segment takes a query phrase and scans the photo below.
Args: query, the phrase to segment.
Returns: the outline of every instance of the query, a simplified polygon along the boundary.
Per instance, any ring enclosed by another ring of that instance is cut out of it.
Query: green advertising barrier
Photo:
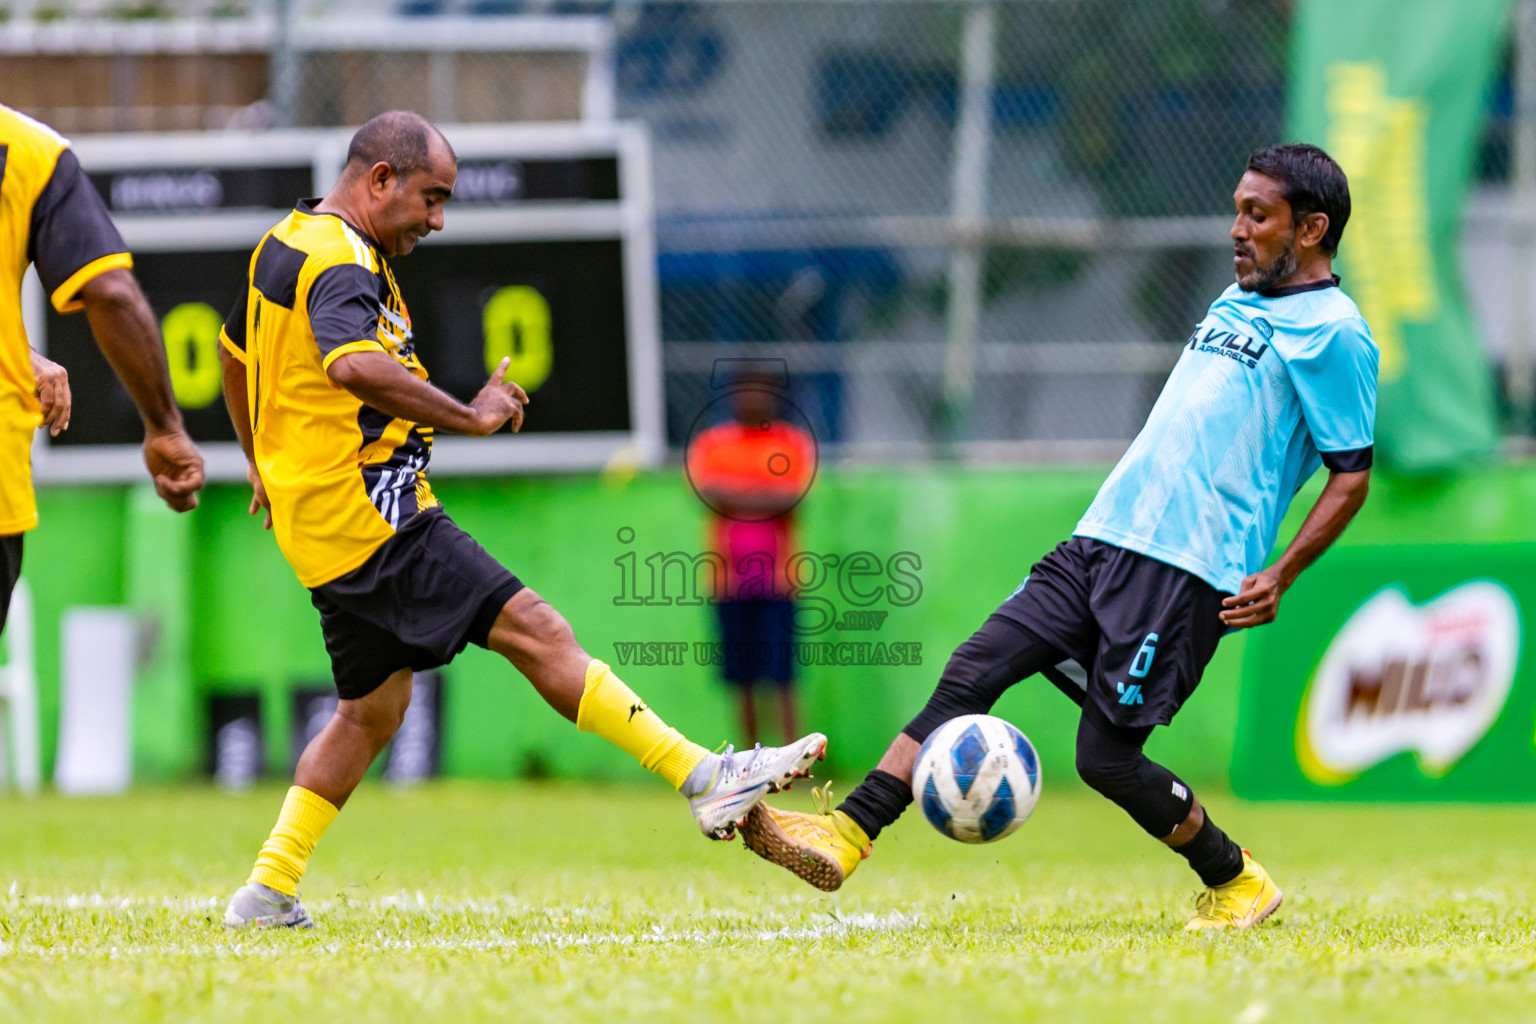
[[[52,771],[58,726],[59,620],[75,604],[130,605],[163,619],[152,659],[143,669],[135,700],[136,779],[202,778],[209,750],[212,700],[259,700],[265,773],[281,778],[292,765],[295,692],[328,688],[330,670],[315,610],[260,521],[247,515],[248,488],[215,484],[189,517],[160,516],[121,486],[44,488],[41,527],[27,540],[26,569],[37,597],[37,641],[44,772]],[[865,566],[857,575],[824,572],[812,596],[837,624],[806,640],[828,655],[803,671],[802,722],[833,737],[829,760],[817,773],[845,780],[861,778],[930,694],[947,657],[1017,585],[1032,563],[1068,535],[1108,471],[1106,466],[1062,468],[825,467],[801,510],[800,549]],[[705,511],[676,468],[613,481],[592,475],[441,480],[437,489],[455,519],[568,617],[582,641],[679,728],[709,746],[738,736],[732,694],[697,651],[718,638],[711,608],[686,602],[675,559],[652,588],[649,564],[699,552],[707,537]],[[471,647],[444,672],[442,771],[456,777],[507,778],[544,774],[648,782],[626,755],[565,723],[501,658]],[[1224,641],[1202,689],[1165,740],[1182,775],[1196,784],[1225,780],[1229,759],[1241,636]],[[996,710],[1026,731],[1063,785],[1071,779],[1077,708],[1038,678],[1007,693]],[[666,645],[667,659],[632,653],[639,644]]]
[[[58,731],[61,616],[72,605],[130,605],[160,620],[134,695],[136,776],[140,781],[200,778],[209,747],[209,700],[260,698],[267,773],[281,778],[292,763],[293,693],[328,687],[329,668],[316,613],[260,521],[248,516],[245,486],[213,485],[189,517],[163,516],[128,487],[102,485],[41,488],[41,527],[27,537],[24,573],[33,587],[44,771],[51,774]],[[1043,554],[1069,533],[1109,467],[825,467],[803,509],[799,546],[814,553],[878,558],[886,585],[915,572],[923,593],[899,589],[870,608],[845,600],[834,573],[818,589],[842,618],[849,610],[889,611],[883,619],[817,635],[816,643],[921,643],[921,664],[812,664],[804,674],[802,721],[833,738],[825,773],[845,783],[862,776],[929,695],[945,660]],[[624,576],[631,553],[650,593],[647,558],[700,549],[705,539],[704,510],[675,468],[618,480],[587,476],[441,480],[441,496],[456,519],[567,615],[584,641],[682,730],[711,745],[736,733],[731,696],[713,669],[696,663],[693,644],[715,639],[710,609],[678,603],[677,569],[669,570],[671,604],[627,604]],[[1365,507],[1337,545],[1288,594],[1276,624],[1224,638],[1198,690],[1171,728],[1155,730],[1148,752],[1195,785],[1225,785],[1232,771],[1240,673],[1249,643],[1288,659],[1272,685],[1302,687],[1327,637],[1304,665],[1285,650],[1325,627],[1301,628],[1294,620],[1311,615],[1311,597],[1351,579],[1334,567],[1358,556],[1416,567],[1427,544],[1536,544],[1536,463],[1505,464],[1442,478],[1378,478]],[[500,658],[471,648],[444,673],[442,771],[458,777],[509,778],[545,771],[560,776],[647,781],[626,756],[563,722]],[[1053,786],[1071,781],[1077,709],[1038,678],[1010,690],[996,708],[1035,741]],[[686,642],[683,665],[620,663],[621,645]],[[1410,577],[1411,599],[1418,604],[1478,573],[1507,578],[1484,565],[1433,585]],[[1322,487],[1319,476],[1299,494],[1280,536],[1289,539]],[[1506,769],[1529,771],[1532,718],[1528,711]],[[1325,625],[1330,636],[1361,601],[1395,577],[1385,571]],[[1289,713],[1280,731],[1280,750],[1295,779],[1294,717]],[[1533,606],[1513,578],[1506,581],[1527,619]],[[1462,551],[1488,551],[1474,546],[1451,549],[1452,568],[1466,565]],[[1251,716],[1236,747],[1255,747]],[[1297,781],[1289,794],[1335,791]],[[921,566],[890,562],[904,551],[921,558]],[[853,581],[871,593],[874,576]]]
[[[1284,599],[1278,620],[1250,637],[1243,666],[1233,783],[1238,794],[1251,798],[1394,800],[1536,800],[1536,669],[1524,650],[1522,624],[1536,614],[1536,544],[1366,547],[1335,552],[1301,577]]]
[[[1349,175],[1353,208],[1336,264],[1344,286],[1360,306],[1381,351],[1377,451],[1389,465],[1413,471],[1462,465],[1467,455],[1491,452],[1496,436],[1491,380],[1463,292],[1457,256],[1462,207],[1502,29],[1506,22],[1508,0],[1303,0],[1296,10],[1288,122],[1292,137],[1325,147]]]

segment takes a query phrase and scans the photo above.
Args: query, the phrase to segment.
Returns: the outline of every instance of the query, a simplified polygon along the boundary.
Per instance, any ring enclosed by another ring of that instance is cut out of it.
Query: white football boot
[[[282,927],[302,929],[313,929],[315,925],[297,896],[290,897],[259,883],[247,883],[234,894],[224,914],[223,921],[224,928],[239,929],[250,927]]]
[[[738,753],[729,745],[721,753],[708,755],[690,775],[681,790],[689,799],[690,807],[701,832],[712,839],[731,839],[735,830],[767,794],[790,788],[796,779],[809,777],[812,763],[825,758],[827,739],[823,734],[813,733],[782,747],[755,746],[752,750]]]

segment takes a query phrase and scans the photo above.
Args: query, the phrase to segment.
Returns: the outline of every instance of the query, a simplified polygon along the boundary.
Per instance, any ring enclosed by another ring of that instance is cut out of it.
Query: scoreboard
[[[436,385],[467,402],[504,356],[512,358],[508,377],[523,386],[531,400],[522,431],[471,439],[438,434],[431,465],[434,475],[598,468],[618,458],[643,464],[658,461],[664,442],[648,141],[639,125],[444,126],[459,158],[459,175],[444,227],[391,264],[411,315],[418,353]],[[252,249],[299,199],[325,194],[340,174],[351,131],[302,130],[255,134],[143,134],[81,138],[72,145],[133,253],[136,274],[161,325],[175,397],[215,479],[244,479],[245,461],[224,407],[217,332],[243,285]],[[75,399],[71,427],[55,439],[40,431],[33,462],[40,480],[139,480],[142,426],[130,398],[101,356],[83,314],[60,316],[49,307],[33,273],[23,295],[32,344],[68,369]]]

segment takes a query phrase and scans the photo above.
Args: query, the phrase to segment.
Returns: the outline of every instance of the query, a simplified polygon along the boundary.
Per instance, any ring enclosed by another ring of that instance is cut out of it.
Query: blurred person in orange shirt
[[[724,653],[723,678],[737,690],[741,725],[746,741],[757,743],[760,737],[755,697],[759,684],[772,683],[776,691],[781,728],[786,736],[795,735],[798,719],[794,693],[795,602],[786,569],[796,551],[795,510],[811,485],[816,465],[815,441],[808,431],[781,418],[781,384],[772,373],[748,371],[737,375],[730,395],[733,419],[703,431],[689,447],[687,466],[690,481],[711,512],[708,528],[709,549],[721,554],[726,566],[724,590],[716,604]]]

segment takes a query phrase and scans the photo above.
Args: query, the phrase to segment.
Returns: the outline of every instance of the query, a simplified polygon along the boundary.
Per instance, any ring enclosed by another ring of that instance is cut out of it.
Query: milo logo
[[[1487,733],[1501,713],[1514,681],[1520,642],[1519,612],[1509,592],[1493,581],[1463,583],[1418,608],[1395,586],[1376,593],[1357,609],[1327,647],[1304,698],[1297,726],[1297,750],[1302,771],[1315,783],[1340,784],[1399,752],[1414,752],[1422,771],[1431,776],[1443,775]]]

